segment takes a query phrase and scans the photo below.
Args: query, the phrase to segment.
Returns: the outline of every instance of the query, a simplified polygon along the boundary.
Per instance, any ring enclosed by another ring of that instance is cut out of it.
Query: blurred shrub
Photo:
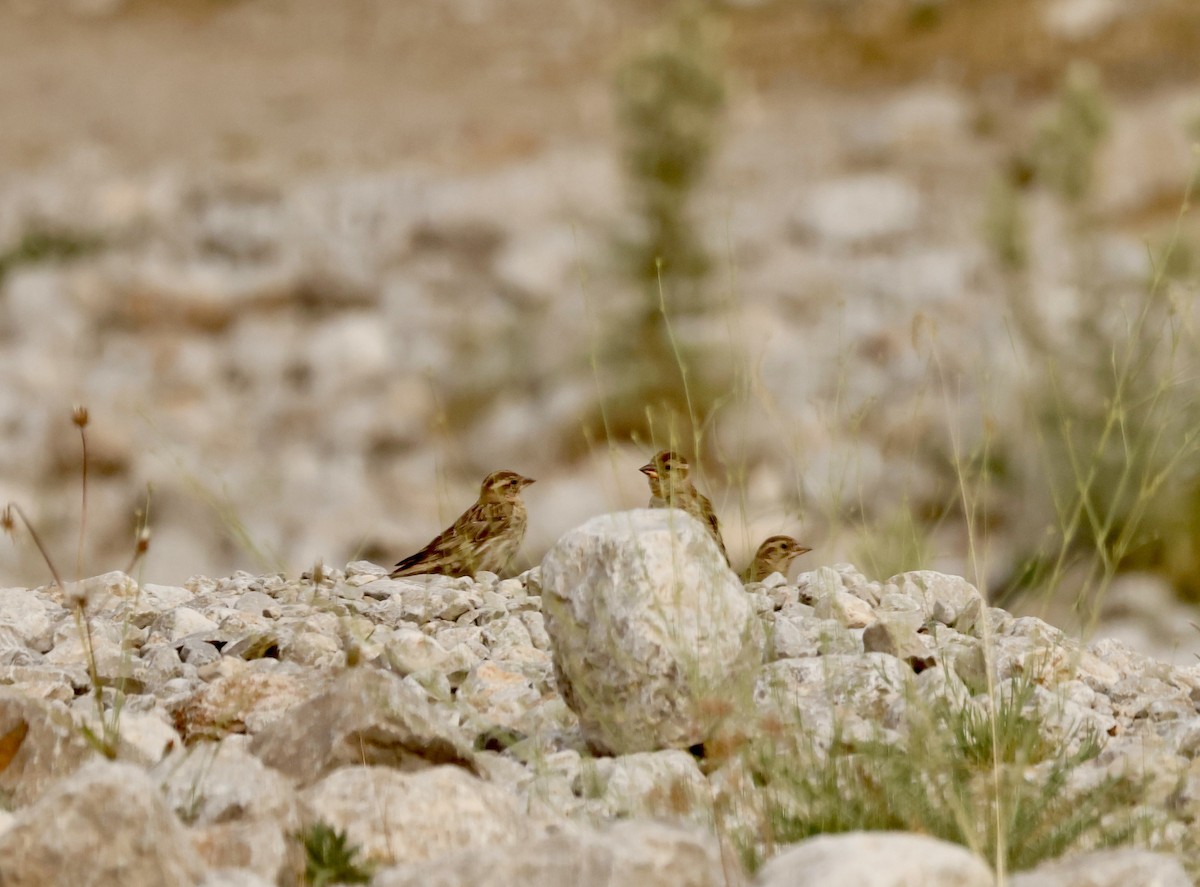
[[[691,426],[693,434],[729,386],[730,371],[726,355],[694,344],[686,329],[713,306],[708,281],[713,263],[693,217],[692,204],[716,146],[725,100],[724,72],[714,23],[696,7],[685,7],[659,29],[647,35],[642,45],[620,65],[615,84],[617,116],[621,139],[621,156],[632,213],[630,226],[615,237],[617,261],[623,275],[633,282],[640,296],[632,308],[605,322],[598,358],[603,388],[603,433],[613,436],[664,436],[664,430]]]
[[[1053,589],[1069,569],[1090,590],[1101,593],[1117,571],[1134,568],[1161,571],[1188,597],[1200,600],[1200,475],[1194,462],[1200,453],[1200,407],[1189,381],[1200,368],[1200,347],[1182,291],[1196,285],[1190,255],[1178,222],[1163,248],[1151,251],[1152,272],[1141,288],[1114,284],[1099,271],[1104,241],[1092,206],[1094,159],[1108,132],[1108,109],[1099,81],[1093,70],[1074,66],[1065,77],[1057,105],[1035,137],[1029,154],[1032,182],[1059,196],[1070,227],[1070,281],[1077,301],[1072,312],[1049,311],[1027,277],[1029,254],[1019,182],[1013,176],[997,185],[989,203],[986,239],[1005,273],[1016,344],[1028,356],[1031,369],[1025,399],[1032,426],[1018,428],[1001,446],[1026,453],[1026,477],[1020,478],[1024,526],[1051,526],[1052,533],[1031,542],[1014,584]],[[1183,196],[1180,222],[1191,194]]]
[[[1088,65],[1076,64],[1069,68],[1061,88],[1057,107],[1038,132],[1032,152],[1036,174],[1039,181],[1052,188],[1064,199],[1078,203],[1089,196],[1092,183],[1095,156],[1109,130],[1109,113],[1097,71]]]
[[[34,226],[27,229],[16,243],[0,251],[0,284],[11,270],[22,265],[56,261],[64,261],[94,253],[103,246],[101,239],[92,234],[53,229],[48,227]]]

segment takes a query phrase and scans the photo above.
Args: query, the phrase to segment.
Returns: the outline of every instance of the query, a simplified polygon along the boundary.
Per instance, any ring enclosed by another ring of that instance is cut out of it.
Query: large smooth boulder
[[[982,860],[960,845],[917,834],[885,832],[852,832],[843,834],[818,836],[799,843],[775,856],[759,872],[754,882],[755,887],[918,887],[994,887],[995,879],[990,869]]]
[[[644,509],[598,516],[564,535],[543,559],[541,577],[545,627],[551,641],[557,682],[566,701],[579,716],[585,738],[596,751],[618,754],[694,746],[710,737],[722,720],[735,715],[747,703],[763,653],[763,631],[748,596],[702,524],[677,509]]]

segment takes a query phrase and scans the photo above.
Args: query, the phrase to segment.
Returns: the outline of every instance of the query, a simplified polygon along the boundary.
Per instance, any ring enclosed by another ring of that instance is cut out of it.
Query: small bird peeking
[[[729,559],[720,530],[719,521],[710,500],[696,489],[689,477],[690,466],[684,457],[670,450],[662,450],[648,463],[638,470],[648,477],[651,493],[649,508],[679,508],[694,517],[707,527],[727,563]]]
[[[526,531],[527,511],[520,495],[522,490],[535,481],[512,471],[500,470],[490,474],[483,480],[477,501],[446,529],[421,550],[399,561],[389,575],[393,578],[426,574],[437,574],[455,577],[473,576],[481,570],[499,574],[506,568],[519,549]]]
[[[791,562],[797,557],[812,550],[811,548],[804,546],[791,536],[777,535],[768,538],[760,545],[754,557],[742,576],[743,582],[759,582],[776,572],[783,574],[786,578]]]

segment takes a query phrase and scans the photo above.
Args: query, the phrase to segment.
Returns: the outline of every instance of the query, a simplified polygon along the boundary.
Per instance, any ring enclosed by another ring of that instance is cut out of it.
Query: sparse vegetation
[[[761,797],[760,832],[739,835],[746,860],[753,869],[773,848],[819,834],[864,830],[902,830],[931,835],[968,846],[1003,872],[1025,870],[1076,847],[1111,846],[1136,840],[1151,823],[1138,808],[1140,781],[1132,777],[1103,777],[1098,784],[1083,786],[1073,779],[1081,765],[1095,756],[1101,745],[1093,727],[1078,727],[1065,737],[1055,736],[1036,701],[1032,679],[1016,679],[999,687],[995,693],[961,703],[941,695],[930,702],[909,698],[900,742],[881,739],[853,742],[836,725],[830,743],[819,742],[798,723],[746,738],[745,759]]]
[[[1151,272],[1143,286],[1117,286],[1096,273],[1104,237],[1092,207],[1094,159],[1107,133],[1108,105],[1094,70],[1077,67],[1068,72],[1057,105],[1034,140],[1028,164],[1034,183],[1059,196],[1072,244],[1071,270],[1075,304],[1067,316],[1048,317],[1028,281],[1029,249],[1019,180],[1011,178],[994,186],[988,222],[988,240],[1005,274],[1016,345],[1032,366],[1023,394],[1035,436],[997,438],[995,448],[1018,456],[1025,472],[1005,478],[1015,505],[1026,527],[1049,527],[1049,534],[1025,539],[1028,551],[1007,590],[1033,587],[1051,595],[1071,573],[1074,592],[1087,596],[1091,608],[1118,571],[1131,568],[1163,572],[1187,598],[1200,599],[1200,551],[1194,543],[1200,523],[1200,478],[1192,465],[1200,451],[1200,417],[1189,381],[1200,363],[1200,348],[1185,294],[1188,250],[1182,222],[1192,198],[1190,189],[1165,247],[1151,254]]]
[[[81,733],[95,749],[109,759],[117,758],[120,735],[120,717],[125,698],[125,682],[131,653],[122,642],[120,674],[110,702],[106,698],[106,683],[99,673],[91,621],[88,611],[90,588],[81,578],[66,584],[36,528],[18,504],[9,502],[0,516],[0,526],[7,533],[15,537],[18,519],[36,546],[55,583],[62,592],[64,603],[72,612],[84,654],[99,732],[87,723],[80,726]],[[72,412],[72,421],[80,431],[82,455],[81,464],[82,506],[77,557],[81,568],[87,517],[88,448],[86,430],[89,420],[87,407],[77,405]],[[149,498],[144,509],[139,512],[131,558],[125,569],[126,574],[131,573],[149,549],[150,535],[148,520]],[[129,630],[129,624],[126,619],[122,636]]]
[[[616,100],[623,161],[633,213],[632,226],[616,235],[617,261],[641,296],[629,311],[603,320],[603,339],[598,360],[603,417],[588,430],[591,437],[663,439],[665,429],[690,429],[681,438],[691,437],[731,387],[730,356],[719,347],[703,346],[690,335],[677,335],[674,328],[711,311],[713,295],[707,283],[713,262],[691,208],[716,146],[720,119],[725,100],[724,70],[719,54],[715,22],[698,7],[684,6],[623,63],[617,75]]]
[[[305,853],[305,882],[308,887],[328,887],[335,884],[355,884],[366,883],[370,880],[372,867],[358,861],[359,847],[349,844],[346,831],[336,829],[321,820],[295,836],[303,845]]]
[[[992,520],[1006,520],[1024,548],[1010,587],[1050,594],[1069,586],[1088,605],[1122,569],[1147,568],[1166,574],[1187,596],[1200,601],[1200,411],[1191,388],[1200,360],[1191,303],[1198,272],[1196,256],[1180,223],[1150,251],[1150,272],[1143,284],[1112,283],[1100,269],[1105,230],[1094,205],[1095,160],[1109,132],[1108,102],[1096,72],[1077,66],[1065,76],[1057,103],[1030,144],[992,186],[984,232],[1009,299],[1012,342],[1029,372],[1022,422],[982,422],[980,441],[965,446],[924,439],[910,461],[938,462],[936,492],[921,501],[862,501],[852,510],[865,538],[854,559],[879,577],[926,566],[936,553],[931,532],[961,522],[974,558]],[[1091,768],[1104,737],[1091,723],[1063,730],[1046,709],[1057,701],[1029,676],[996,683],[985,661],[987,691],[974,696],[912,694],[898,720],[869,738],[843,727],[835,699],[832,737],[795,721],[753,723],[719,747],[702,766],[743,765],[747,778],[736,815],[717,809],[718,825],[736,837],[751,870],[784,844],[831,832],[893,829],[933,835],[964,845],[991,863],[1000,877],[1077,849],[1159,840],[1167,811],[1144,809],[1142,780]],[[587,430],[608,443],[650,438],[697,453],[703,432],[746,368],[732,366],[733,355],[696,333],[697,322],[714,311],[712,255],[696,215],[695,202],[720,136],[725,80],[713,15],[689,6],[651,34],[619,69],[615,94],[630,210],[630,225],[615,238],[616,258],[637,299],[601,319],[594,359],[601,403]],[[461,386],[436,413],[442,427],[466,426],[525,378],[521,365],[523,323],[507,320],[462,336]],[[20,507],[11,503],[2,522],[12,532],[20,521],[41,553],[75,619],[100,727],[81,727],[91,745],[110,758],[117,756],[125,678],[114,688],[98,667],[86,584],[63,582],[43,541]],[[1031,188],[1052,198],[1072,249],[1062,287],[1071,310],[1051,319],[1032,280],[1040,255],[1030,231]],[[242,717],[275,688],[234,675],[210,715],[199,692],[177,713],[176,729],[189,744],[249,730]],[[344,832],[321,820],[291,837],[304,848],[306,884],[367,883],[373,867]],[[863,50],[852,65],[870,68],[894,50],[862,27],[868,5],[841,0],[808,3],[833,23],[838,44]],[[31,231],[0,256],[0,279],[19,266],[88,254],[100,242],[60,232]],[[319,561],[305,593],[337,618],[346,665],[370,668],[377,654],[336,596]],[[179,471],[217,514],[232,538],[273,568],[284,564],[252,538],[232,499],[211,489]],[[475,735],[476,748],[513,759],[519,745],[543,755],[541,737],[493,724]],[[952,3],[907,3],[908,27],[929,37],[963,20]],[[79,407],[73,416],[83,450],[76,574],[82,575],[88,520],[88,412]],[[652,803],[682,818],[704,803],[681,778],[658,787]],[[442,257],[445,265],[491,262],[505,235],[500,227]],[[592,762],[583,764],[571,803],[598,800],[607,789]],[[242,660],[288,656],[279,636],[264,633],[241,653]],[[463,635],[509,616],[489,604],[451,629]],[[0,738],[0,772],[25,738],[21,725]],[[414,465],[417,431],[395,432],[395,452]],[[447,676],[433,669],[408,678],[445,689],[441,702],[454,696]],[[135,569],[150,542],[143,513],[127,573]],[[904,471],[904,457],[879,446],[880,471]],[[549,680],[526,645],[527,667],[550,700]],[[867,133],[859,162],[873,165],[876,134]],[[890,342],[881,340],[879,366],[887,372]],[[768,22],[777,10],[750,12]],[[353,464],[337,477],[358,478]]]
[[[43,226],[35,226],[27,229],[16,243],[6,249],[0,250],[0,285],[12,270],[23,265],[54,261],[63,261],[81,257],[95,252],[103,246],[103,240],[92,234],[66,231]]]

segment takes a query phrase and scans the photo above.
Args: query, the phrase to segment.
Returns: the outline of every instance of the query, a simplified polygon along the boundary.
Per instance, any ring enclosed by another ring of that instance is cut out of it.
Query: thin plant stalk
[[[83,554],[88,512],[88,474],[89,462],[86,429],[86,410],[83,423],[77,422],[81,439],[82,456],[81,469],[81,510],[75,572],[77,577],[82,577]]]

